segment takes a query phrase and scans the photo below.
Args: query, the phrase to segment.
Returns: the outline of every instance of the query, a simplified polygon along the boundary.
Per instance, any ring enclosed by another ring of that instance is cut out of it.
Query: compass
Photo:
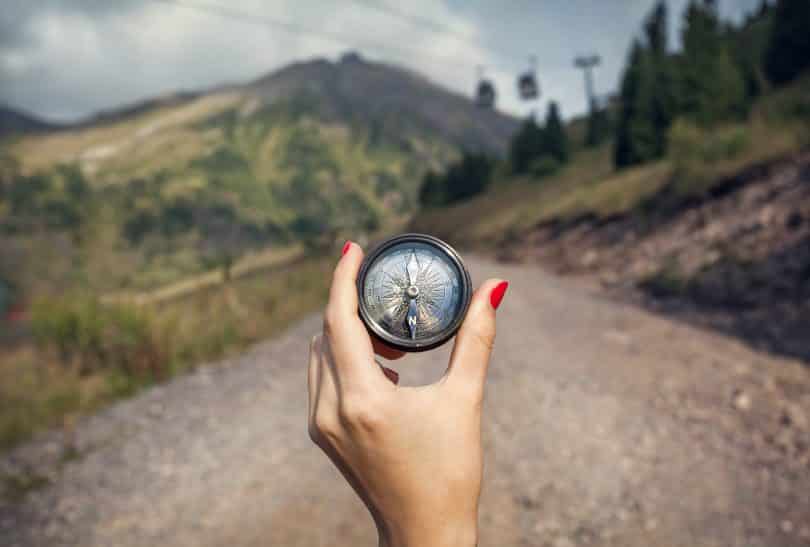
[[[458,253],[446,243],[434,237],[420,234],[404,234],[385,241],[367,255],[361,267],[357,283],[360,315],[370,333],[390,346],[403,351],[414,352],[425,351],[440,346],[455,335],[468,309],[472,291],[470,277]]]

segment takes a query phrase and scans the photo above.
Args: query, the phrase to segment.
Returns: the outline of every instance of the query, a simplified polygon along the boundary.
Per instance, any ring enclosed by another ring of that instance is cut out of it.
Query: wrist
[[[461,523],[447,523],[437,526],[427,526],[421,523],[404,527],[388,527],[384,529],[378,527],[379,541],[379,547],[476,547],[478,536],[477,523],[474,521]]]

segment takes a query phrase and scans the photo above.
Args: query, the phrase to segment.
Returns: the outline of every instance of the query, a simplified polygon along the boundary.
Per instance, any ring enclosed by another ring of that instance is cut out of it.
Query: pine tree
[[[732,56],[734,63],[739,67],[744,80],[746,100],[748,107],[752,104],[754,100],[763,94],[767,88],[767,78],[765,74],[765,60],[772,34],[774,8],[770,7],[768,3],[763,1],[761,8],[755,13],[749,15],[743,25],[732,30],[728,35],[729,52]]]
[[[534,160],[543,154],[545,139],[544,131],[538,126],[533,115],[523,123],[521,128],[513,139],[510,148],[510,160],[512,171],[517,174],[524,174],[528,172],[532,162]]]
[[[586,127],[585,146],[592,147],[600,145],[611,132],[611,120],[608,112],[606,108],[600,107],[595,101],[590,106]]]
[[[775,12],[775,17],[771,41],[767,52],[766,67],[768,77],[774,84],[782,84],[791,81],[802,71],[810,67],[810,0],[779,0]]]
[[[654,76],[650,60],[650,54],[637,39],[632,46],[628,62],[623,77],[620,92],[621,106],[617,126],[616,142],[614,152],[614,165],[619,168],[642,163],[656,157],[656,135],[652,110],[654,87]]]
[[[673,63],[668,53],[668,10],[664,0],[660,0],[656,5],[645,23],[645,33],[647,41],[649,59],[652,76],[651,86],[652,90],[651,101],[649,108],[654,131],[653,157],[661,157],[665,154],[667,146],[667,136],[675,114],[676,101],[675,92],[675,79]]]
[[[745,111],[745,86],[742,74],[729,55],[716,9],[715,2],[707,0],[702,3],[692,1],[686,11],[682,34],[683,52],[680,60],[679,111],[701,125],[708,126],[718,122],[741,117]]]
[[[568,141],[564,126],[561,117],[558,104],[554,101],[550,101],[545,121],[544,134],[544,150],[546,154],[552,157],[561,163],[567,163],[569,155]]]

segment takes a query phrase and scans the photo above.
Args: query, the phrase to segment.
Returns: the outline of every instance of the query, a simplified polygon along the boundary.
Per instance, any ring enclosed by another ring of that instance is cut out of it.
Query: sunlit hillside
[[[246,254],[299,244],[311,247],[331,244],[343,234],[372,233],[409,215],[416,207],[416,194],[425,169],[441,167],[463,148],[500,153],[517,123],[495,112],[479,110],[468,100],[441,89],[418,75],[349,54],[337,63],[315,61],[294,65],[248,84],[225,87],[205,93],[184,93],[156,99],[115,112],[105,113],[74,127],[14,134],[4,140],[4,176],[11,189],[1,221],[4,246],[23,256],[23,271],[6,272],[17,285],[86,286],[107,291],[158,286],[234,262]]]

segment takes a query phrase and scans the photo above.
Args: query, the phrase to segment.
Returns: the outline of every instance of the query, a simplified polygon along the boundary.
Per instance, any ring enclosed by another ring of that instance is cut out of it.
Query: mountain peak
[[[340,63],[343,64],[361,63],[365,62],[365,61],[359,52],[355,51],[347,51],[341,56]]]
[[[518,125],[516,118],[491,110],[478,108],[469,98],[444,88],[415,72],[392,65],[366,59],[354,51],[347,51],[336,63],[320,58],[290,65],[243,86],[236,86],[235,90],[260,98],[266,105],[307,98],[321,116],[332,119],[347,120],[367,124],[417,127],[467,149],[502,153]]]

